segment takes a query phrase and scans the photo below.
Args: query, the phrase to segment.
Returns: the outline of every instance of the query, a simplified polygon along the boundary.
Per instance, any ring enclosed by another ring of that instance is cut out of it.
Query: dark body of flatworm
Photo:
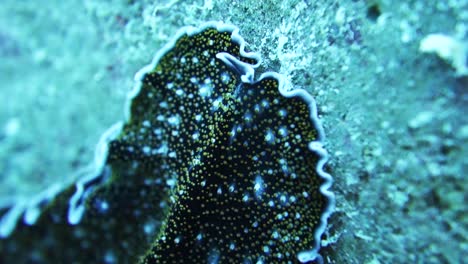
[[[105,165],[100,174],[80,183],[67,208],[66,197],[70,197],[71,190],[64,192],[49,206],[32,227],[22,225],[11,235],[16,241],[15,246],[21,248],[28,236],[38,239],[38,233],[51,230],[51,244],[59,249],[65,245],[71,253],[51,253],[54,257],[42,260],[91,261],[72,252],[96,255],[96,262],[124,263],[138,259],[144,264],[161,263],[298,263],[320,258],[317,253],[320,238],[333,205],[333,195],[327,191],[331,179],[322,169],[326,154],[321,147],[321,129],[318,123],[313,100],[305,91],[289,89],[283,77],[275,73],[265,73],[254,82],[254,69],[260,63],[258,55],[244,51],[244,42],[234,27],[211,22],[198,29],[188,29],[179,33],[177,38],[158,54],[152,64],[143,69],[138,75],[139,82],[131,98],[127,122],[110,141]],[[38,255],[46,251],[38,244]],[[86,247],[82,244],[98,244]]]

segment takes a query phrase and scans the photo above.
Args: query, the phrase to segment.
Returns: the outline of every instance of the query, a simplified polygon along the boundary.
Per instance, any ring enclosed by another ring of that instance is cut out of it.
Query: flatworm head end
[[[198,28],[188,27],[181,29],[173,40],[157,53],[152,62],[136,74],[136,85],[128,99],[127,122],[119,139],[114,142],[114,157],[126,160],[137,160],[149,168],[147,177],[161,177],[170,184],[167,197],[168,213],[154,246],[144,259],[143,263],[176,263],[186,260],[212,263],[234,261],[241,263],[268,263],[287,260],[306,262],[322,260],[318,253],[321,237],[326,227],[327,220],[334,208],[334,196],[329,190],[333,178],[322,169],[328,157],[323,147],[324,133],[318,118],[315,100],[305,90],[292,88],[283,75],[268,71],[255,80],[255,69],[262,63],[259,54],[246,51],[245,42],[236,27],[219,22],[209,22]],[[130,147],[134,152],[117,150]],[[151,175],[151,171],[157,171],[159,175]]]

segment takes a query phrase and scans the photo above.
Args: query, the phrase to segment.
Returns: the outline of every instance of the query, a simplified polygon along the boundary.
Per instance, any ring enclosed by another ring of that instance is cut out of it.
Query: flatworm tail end
[[[118,122],[109,128],[101,137],[96,147],[95,152],[94,161],[90,166],[85,168],[80,172],[80,176],[75,184],[76,190],[72,197],[69,199],[68,220],[69,224],[75,225],[79,223],[84,213],[85,209],[84,201],[90,190],[92,185],[91,183],[101,176],[104,172],[105,163],[106,163],[108,155],[109,143],[121,133],[123,126],[123,122]]]
[[[35,224],[43,209],[61,192],[70,186],[70,182],[66,182],[56,183],[52,185],[32,198],[24,199],[13,199],[14,204],[0,217],[0,238],[7,238],[14,230],[21,217],[26,225],[31,225]],[[71,179],[76,180],[76,191],[69,201],[68,219],[70,224],[76,224],[80,221],[81,217],[84,212],[84,205],[77,202],[83,200],[82,198],[86,183],[90,182],[102,173],[107,157],[108,143],[118,135],[123,127],[120,121],[107,130],[102,136],[96,148],[93,162],[88,166],[77,172]]]

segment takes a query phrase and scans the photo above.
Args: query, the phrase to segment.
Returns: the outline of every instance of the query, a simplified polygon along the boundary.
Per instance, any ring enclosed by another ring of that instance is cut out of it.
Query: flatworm
[[[24,207],[23,222],[6,242],[0,241],[0,250],[16,255],[32,246],[36,251],[35,258],[45,262],[62,261],[122,263],[139,259],[143,263],[289,263],[322,261],[318,252],[320,239],[334,206],[334,196],[329,190],[332,178],[322,169],[328,157],[322,146],[323,132],[318,119],[314,100],[305,90],[292,88],[283,75],[270,72],[263,74],[255,81],[255,70],[261,63],[260,55],[246,50],[244,41],[236,27],[217,22],[210,22],[198,28],[188,27],[181,30],[173,40],[157,53],[152,63],[136,74],[137,84],[129,97],[125,124],[118,123],[104,135],[99,145],[94,166],[76,184],[76,189],[70,188],[57,195],[53,202],[42,205],[43,214],[38,213],[39,203]],[[47,236],[52,251],[39,243],[41,234]]]

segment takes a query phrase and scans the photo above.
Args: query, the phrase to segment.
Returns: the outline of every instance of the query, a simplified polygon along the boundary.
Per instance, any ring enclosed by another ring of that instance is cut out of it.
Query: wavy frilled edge
[[[281,95],[287,98],[298,97],[302,99],[309,107],[311,121],[317,130],[317,140],[308,143],[308,148],[319,155],[319,161],[317,162],[316,171],[325,181],[320,187],[320,192],[327,198],[327,204],[320,218],[320,225],[315,229],[314,238],[315,244],[313,248],[301,251],[297,256],[298,260],[303,263],[316,260],[319,263],[323,263],[323,258],[319,253],[321,237],[326,229],[328,220],[335,208],[335,196],[330,190],[333,180],[331,175],[324,171],[324,167],[329,158],[328,153],[324,148],[325,135],[322,124],[318,117],[316,102],[312,96],[304,89],[293,88],[291,84],[284,75],[274,72],[268,72],[261,74],[258,80],[254,81],[255,69],[261,64],[261,59],[258,54],[254,54],[259,63],[253,65],[240,61],[230,54],[222,52],[215,56],[220,59],[229,66],[242,73],[241,78],[242,82],[254,84],[261,81],[266,78],[275,78],[278,82],[278,89]],[[238,29],[233,26],[228,26],[234,28],[231,39],[240,41],[241,55],[245,46],[245,43],[242,37],[238,35]]]
[[[333,193],[330,189],[333,182],[333,179],[331,175],[324,171],[324,167],[330,157],[324,147],[325,135],[322,124],[318,117],[316,102],[312,96],[304,89],[291,89],[288,82],[283,75],[273,73],[279,81],[279,90],[282,95],[288,98],[291,97],[299,97],[305,101],[308,104],[310,112],[310,118],[316,129],[317,129],[318,139],[309,143],[308,146],[310,150],[318,154],[320,158],[316,166],[316,170],[320,177],[322,177],[325,181],[320,187],[320,191],[326,198],[328,202],[320,218],[320,225],[316,228],[314,236],[315,245],[312,249],[301,251],[297,256],[298,260],[304,263],[305,262],[316,260],[320,263],[324,263],[322,257],[319,253],[321,237],[326,229],[328,220],[335,208],[335,197]],[[262,74],[261,79],[266,74]]]
[[[298,97],[304,100],[309,106],[311,121],[317,130],[318,136],[317,140],[309,143],[308,148],[320,156],[316,169],[317,173],[326,181],[320,187],[320,191],[327,199],[328,203],[320,219],[320,224],[314,231],[315,244],[313,248],[301,251],[297,256],[299,261],[306,262],[316,260],[322,264],[322,258],[318,252],[320,248],[320,239],[326,228],[327,222],[335,207],[335,196],[330,190],[333,181],[331,175],[324,171],[324,166],[328,160],[328,153],[323,147],[325,137],[322,126],[317,114],[317,109],[315,101],[311,95],[303,89],[294,89],[283,74],[272,72],[264,73],[254,82],[255,70],[261,63],[261,58],[259,54],[245,51],[246,42],[239,34],[239,29],[232,25],[216,21],[210,21],[198,27],[189,26],[180,29],[172,39],[154,55],[152,62],[141,69],[135,75],[135,84],[132,90],[128,93],[124,111],[124,121],[119,121],[108,129],[101,137],[96,147],[93,162],[77,173],[74,193],[69,200],[68,219],[69,224],[78,224],[81,220],[85,210],[84,200],[89,193],[89,188],[99,177],[103,177],[103,173],[109,150],[109,143],[121,133],[124,123],[130,121],[131,103],[141,90],[143,77],[154,69],[164,55],[175,46],[176,42],[184,35],[192,36],[203,31],[208,28],[214,28],[221,32],[230,32],[232,41],[240,45],[240,56],[256,60],[256,64],[243,63],[229,53],[219,53],[215,56],[231,67],[242,73],[241,81],[247,83],[258,82],[265,78],[273,77],[278,81],[280,94],[287,98]],[[31,199],[13,201],[10,208],[0,219],[0,238],[8,237],[14,230],[18,221],[22,216],[24,223],[32,226],[39,217],[42,209],[58,194],[71,185],[67,184],[54,184]],[[8,207],[2,204],[2,208]]]

